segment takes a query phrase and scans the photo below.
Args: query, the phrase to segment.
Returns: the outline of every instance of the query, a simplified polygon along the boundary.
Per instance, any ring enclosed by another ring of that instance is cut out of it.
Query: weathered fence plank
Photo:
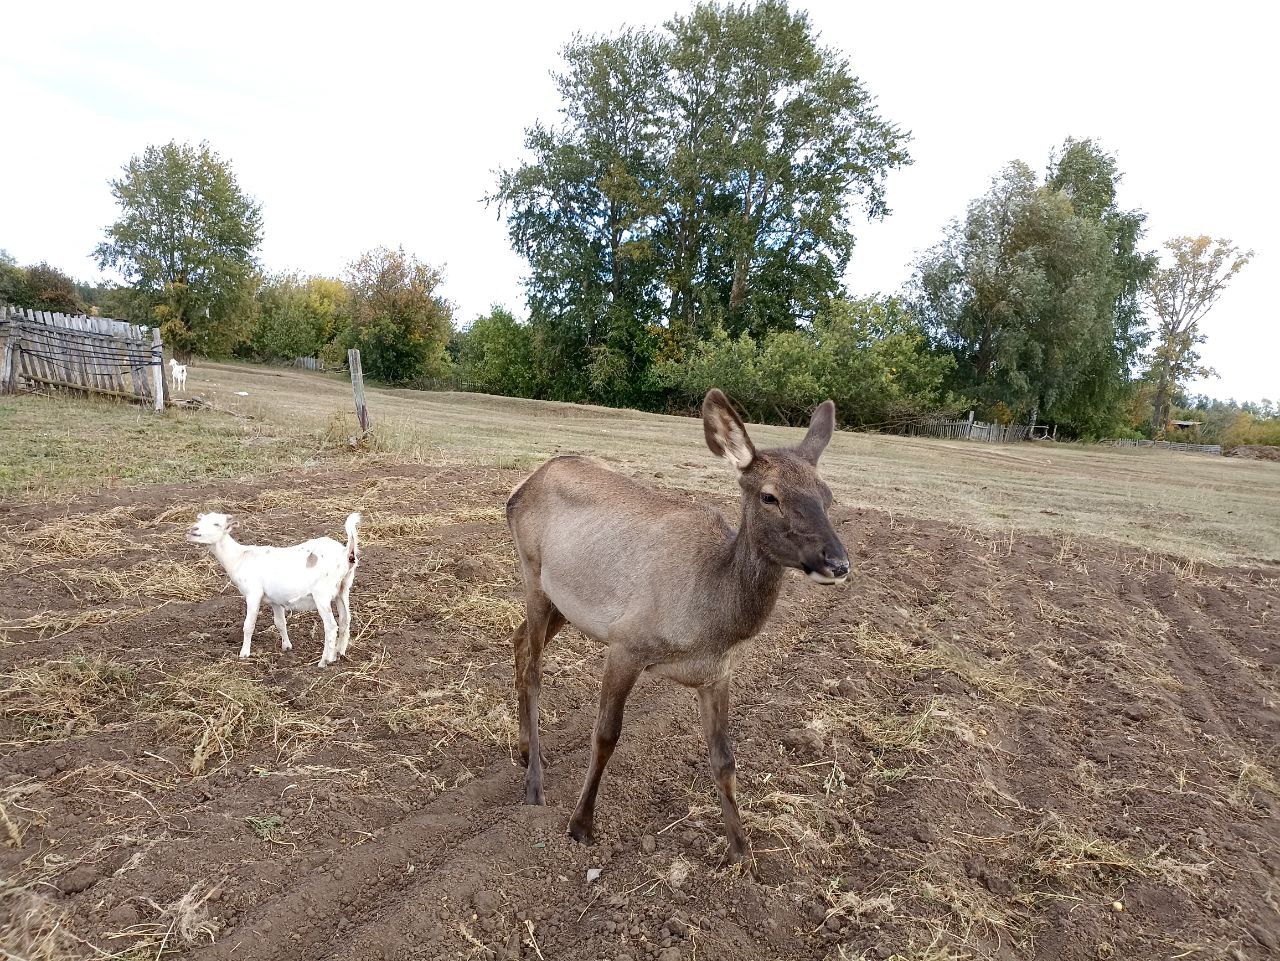
[[[142,401],[160,411],[166,399],[163,384],[163,345],[159,331],[105,318],[70,316],[45,311],[19,310],[0,303],[0,334],[6,334],[3,363],[0,367],[0,389],[15,391],[27,385],[82,391]]]

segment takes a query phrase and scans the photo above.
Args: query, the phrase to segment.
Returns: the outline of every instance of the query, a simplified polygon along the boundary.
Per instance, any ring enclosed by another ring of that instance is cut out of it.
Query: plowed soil
[[[627,959],[1267,958],[1280,956],[1280,595],[1274,570],[1212,568],[1103,541],[990,533],[838,506],[833,513],[855,566],[848,584],[825,589],[795,576],[736,677],[734,716],[741,798],[760,878],[719,866],[724,844],[692,694],[656,679],[641,679],[599,798],[596,846],[581,847],[563,835],[587,762],[601,657],[596,644],[567,629],[548,654],[543,713],[548,806],[522,807],[508,633],[520,614],[517,570],[501,509],[520,472],[407,466],[367,472],[326,467],[265,485],[225,482],[110,493],[63,503],[0,506],[0,876],[1,944],[18,956],[360,961],[440,958]],[[319,669],[320,625],[313,614],[290,615],[294,650],[282,653],[268,613],[260,617],[251,660],[236,659],[244,604],[205,551],[181,538],[198,509],[237,513],[243,542],[286,543],[340,531],[347,510],[365,511],[363,555],[353,594],[355,636],[348,660]]]

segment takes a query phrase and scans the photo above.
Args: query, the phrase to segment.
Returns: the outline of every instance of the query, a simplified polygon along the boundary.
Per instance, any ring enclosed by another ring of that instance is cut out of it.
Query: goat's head
[[[186,540],[191,543],[208,544],[215,544],[230,532],[234,526],[232,518],[228,515],[220,513],[201,513],[195,523],[186,531]]]
[[[845,580],[849,571],[848,554],[833,529],[827,514],[833,500],[830,489],[817,474],[818,459],[831,439],[835,424],[835,405],[828,399],[812,415],[809,432],[797,447],[756,450],[742,422],[720,390],[713,388],[706,396],[703,406],[704,433],[710,450],[736,467],[744,497],[743,525],[763,554],[773,562],[801,570],[818,583],[837,584]]]

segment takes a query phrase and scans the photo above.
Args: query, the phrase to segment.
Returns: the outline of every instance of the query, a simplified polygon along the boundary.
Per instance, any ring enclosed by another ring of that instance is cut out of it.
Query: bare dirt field
[[[1033,445],[1003,448],[839,435],[823,465],[840,503],[833,513],[855,568],[847,585],[825,589],[795,576],[734,682],[739,790],[761,877],[721,867],[721,825],[691,692],[642,678],[601,793],[593,848],[563,836],[588,757],[601,657],[594,643],[567,629],[549,650],[543,712],[548,807],[523,807],[507,634],[520,616],[517,567],[501,511],[508,491],[540,458],[561,448],[599,452],[616,468],[734,510],[731,480],[704,449],[696,421],[486,398],[370,392],[384,438],[372,453],[342,450],[341,382],[287,372],[194,366],[190,387],[221,410],[177,411],[159,418],[122,408],[32,397],[0,400],[0,482],[0,754],[0,948],[13,958],[376,959],[901,959],[1262,959],[1280,955],[1280,471],[1275,464]],[[250,661],[236,660],[244,604],[208,554],[181,539],[196,510],[237,513],[245,541],[286,542],[340,531],[347,510],[366,512],[350,658],[321,670],[315,615],[291,615],[294,650],[285,654],[264,615]],[[787,431],[752,428],[759,442],[789,439]],[[146,459],[120,446],[129,431]]]

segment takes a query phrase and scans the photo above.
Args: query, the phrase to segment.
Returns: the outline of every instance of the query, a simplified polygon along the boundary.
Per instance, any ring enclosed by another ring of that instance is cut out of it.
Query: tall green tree
[[[1163,434],[1173,393],[1188,379],[1211,374],[1211,370],[1202,366],[1199,348],[1206,338],[1199,324],[1220,298],[1228,285],[1253,258],[1254,251],[1241,251],[1226,239],[1213,240],[1206,236],[1181,236],[1165,242],[1169,259],[1154,272],[1147,287],[1147,299],[1155,319],[1155,345],[1148,375],[1155,388],[1152,409],[1152,429],[1158,435]]]
[[[26,274],[18,265],[16,259],[5,250],[0,247],[0,302],[14,306],[24,306],[23,301],[26,297],[25,288]]]
[[[74,279],[64,272],[46,262],[42,262],[26,268],[25,285],[28,301],[25,305],[34,309],[69,314],[75,314],[82,311],[82,305],[78,295]]]
[[[1116,207],[1115,186],[1119,176],[1113,159],[1090,141],[1068,140],[1052,162],[1044,185],[1024,162],[1011,163],[994,181],[987,194],[971,203],[964,219],[951,225],[943,242],[920,261],[915,281],[920,309],[938,341],[951,350],[958,362],[953,386],[990,407],[999,404],[1026,415],[1052,419],[1076,433],[1101,434],[1124,422],[1133,369],[1143,337],[1137,290],[1151,269],[1151,257],[1138,249],[1144,215]]]
[[[1076,360],[1078,374],[1072,389],[1064,395],[1055,410],[1056,418],[1079,433],[1102,437],[1123,427],[1124,411],[1134,392],[1136,368],[1149,337],[1142,304],[1142,290],[1157,265],[1156,255],[1139,247],[1145,232],[1146,214],[1140,210],[1124,210],[1117,204],[1117,190],[1122,177],[1115,158],[1092,139],[1068,139],[1052,159],[1046,177],[1046,187],[1062,192],[1071,202],[1074,215],[1102,228],[1109,252],[1100,265],[1095,290],[1098,298],[1096,336],[1086,339]]]
[[[526,131],[525,145],[532,159],[516,168],[500,172],[496,193],[490,199],[506,212],[511,244],[529,262],[528,301],[532,322],[554,373],[547,386],[556,399],[582,400],[608,393],[618,403],[641,403],[652,351],[645,328],[658,311],[656,266],[650,241],[658,122],[655,100],[664,78],[662,42],[648,32],[628,29],[613,37],[577,37],[563,49],[565,68],[555,78],[562,105],[559,125],[536,124]]]
[[[478,318],[465,330],[455,336],[457,373],[472,389],[480,392],[510,396],[531,397],[536,395],[546,374],[538,364],[531,327],[519,322],[511,312],[495,305],[489,314]]]
[[[856,198],[871,219],[888,215],[883,186],[890,171],[909,163],[905,134],[880,116],[873,100],[840,52],[821,46],[807,13],[790,10],[786,2],[767,1],[751,5],[699,4],[691,14],[668,23],[671,82],[664,88],[669,150],[665,168],[668,206],[663,243],[683,265],[674,274],[687,288],[672,290],[673,313],[696,330],[698,308],[715,305],[731,332],[792,329],[797,320],[809,320],[837,293],[854,244],[850,213]]]
[[[703,5],[657,30],[627,30],[608,37],[577,37],[565,48],[559,125],[534,125],[526,133],[527,163],[501,172],[491,200],[502,209],[514,248],[531,264],[528,292],[532,337],[556,374],[547,387],[551,397],[650,406],[662,396],[653,365],[672,337],[687,346],[721,323],[731,332],[796,329],[836,294],[853,245],[851,214],[856,199],[873,218],[887,214],[882,186],[889,171],[908,162],[904,134],[883,119],[842,55],[821,47],[807,16],[773,0],[742,6]]]
[[[406,253],[403,249],[378,248],[365,253],[348,267],[346,283],[350,296],[348,309],[350,325],[347,335],[350,345],[360,349],[363,369],[374,379],[395,383],[439,376],[448,371],[449,361],[446,350],[452,328],[452,306],[438,292],[444,278],[438,270]]]
[[[250,310],[255,272],[255,253],[261,241],[262,221],[260,205],[241,189],[229,164],[204,143],[195,146],[174,142],[150,147],[127,163],[121,177],[110,182],[121,216],[109,227],[96,252],[100,267],[116,269],[136,292],[135,308],[161,329],[166,341],[181,351],[224,354],[247,333],[244,322]]]
[[[249,343],[254,354],[260,357],[291,360],[297,357],[317,357],[323,355],[345,327],[348,293],[343,281],[333,278],[286,273],[267,279],[257,292],[258,308],[255,325]]]

